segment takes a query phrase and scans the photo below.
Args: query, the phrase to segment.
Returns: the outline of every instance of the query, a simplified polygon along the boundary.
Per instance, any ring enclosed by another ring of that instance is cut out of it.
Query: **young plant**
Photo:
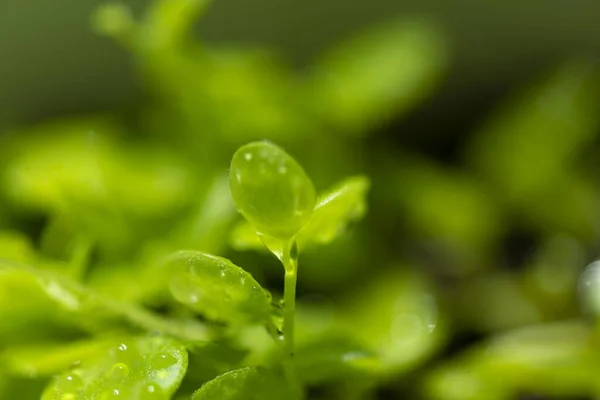
[[[249,224],[234,231],[234,235],[245,232],[248,244],[252,242],[252,234],[281,261],[284,269],[284,290],[282,306],[283,324],[278,326],[271,308],[271,295],[257,283],[250,274],[226,259],[196,251],[184,251],[174,254],[168,263],[172,276],[170,288],[174,298],[213,321],[220,321],[235,329],[254,323],[263,324],[279,349],[279,361],[284,373],[279,376],[276,369],[247,367],[224,374],[207,383],[193,395],[194,400],[217,399],[263,399],[302,398],[302,388],[295,371],[294,355],[295,349],[294,328],[299,246],[331,241],[349,220],[356,218],[364,212],[364,196],[369,183],[365,177],[354,177],[318,199],[313,183],[299,164],[281,148],[268,141],[245,144],[234,154],[230,168],[230,184],[232,197],[237,208]]]
[[[3,370],[15,376],[54,377],[43,391],[42,400],[68,399],[93,400],[118,398],[135,400],[185,398],[196,400],[268,400],[304,398],[304,386],[319,380],[364,373],[377,356],[361,350],[349,336],[340,341],[329,338],[302,348],[302,352],[295,354],[294,325],[299,249],[332,241],[348,222],[363,215],[365,210],[364,198],[369,185],[365,177],[350,178],[317,198],[312,183],[300,165],[280,148],[270,142],[256,142],[241,147],[233,157],[230,170],[230,185],[234,203],[246,220],[232,231],[235,243],[251,248],[261,245],[272,251],[283,264],[285,276],[283,302],[274,305],[270,294],[246,271],[224,258],[198,251],[179,251],[168,256],[162,264],[162,274],[152,276],[162,280],[174,300],[191,312],[175,308],[178,312],[159,315],[128,301],[114,299],[65,275],[27,265],[27,256],[20,261],[0,260],[0,273],[7,291],[13,284],[20,292],[41,295],[48,310],[81,329],[104,334],[66,343],[22,344],[0,353]],[[240,345],[239,338],[258,327],[263,337],[274,342],[264,354],[251,344]],[[283,324],[277,314],[281,306]]]

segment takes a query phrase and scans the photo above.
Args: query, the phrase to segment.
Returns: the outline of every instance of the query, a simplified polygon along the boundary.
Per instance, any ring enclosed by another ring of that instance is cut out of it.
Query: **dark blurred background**
[[[279,51],[300,68],[323,49],[378,21],[394,16],[424,15],[433,19],[444,30],[451,47],[451,64],[440,90],[406,120],[386,133],[386,139],[397,141],[442,157],[450,156],[460,140],[495,103],[513,89],[570,55],[600,56],[600,25],[598,19],[600,4],[595,0],[514,0],[498,1],[458,0],[452,1],[430,0],[372,0],[368,1],[320,0],[291,1],[287,0],[228,0],[213,2],[196,32],[211,42],[262,44]],[[38,0],[34,1],[4,1],[0,3],[0,120],[2,124],[19,125],[55,116],[107,110],[122,112],[137,106],[143,94],[131,68],[128,53],[109,39],[94,34],[90,28],[90,15],[101,0]],[[128,0],[124,3],[141,12],[149,2],[140,0]]]

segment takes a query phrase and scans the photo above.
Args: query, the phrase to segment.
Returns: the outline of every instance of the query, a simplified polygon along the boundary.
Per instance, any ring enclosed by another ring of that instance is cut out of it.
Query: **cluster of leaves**
[[[324,387],[332,396],[361,397],[406,360],[399,350],[387,351],[388,338],[366,338],[348,328],[360,320],[371,323],[368,313],[350,308],[332,318],[329,303],[300,302],[296,319],[296,328],[288,328],[287,341],[296,332],[293,358],[281,346],[286,304],[263,287],[270,271],[249,267],[253,275],[221,256],[233,249],[269,249],[283,259],[333,241],[364,215],[369,181],[363,176],[351,177],[318,194],[299,164],[276,147],[260,141],[237,152],[231,164],[231,194],[226,171],[233,150],[252,139],[273,139],[306,156],[305,165],[314,171],[318,186],[330,185],[334,178],[362,170],[357,142],[369,130],[420,100],[438,78],[445,55],[436,31],[423,22],[398,22],[376,28],[328,53],[306,74],[297,74],[265,51],[216,48],[192,40],[188,30],[207,4],[199,0],[158,0],[138,19],[122,3],[100,7],[93,21],[99,31],[115,37],[134,55],[135,65],[148,86],[151,102],[132,126],[106,115],[47,122],[37,127],[6,133],[1,137],[0,218],[0,397],[58,399],[251,399],[303,398],[308,387]],[[239,222],[231,195],[248,222]],[[434,340],[427,338],[418,356],[433,347]],[[395,284],[407,284],[401,277],[394,277]],[[323,156],[327,155],[329,168],[323,169]],[[359,60],[354,57],[356,50],[364,54]],[[318,278],[318,269],[306,272]]]
[[[51,122],[0,136],[0,398],[13,399],[298,399],[372,399],[380,388],[434,400],[509,399],[522,393],[599,397],[597,329],[582,317],[576,298],[579,284],[591,315],[600,314],[600,269],[595,263],[580,277],[600,232],[600,191],[594,159],[600,115],[599,74],[589,62],[570,61],[506,104],[471,136],[457,165],[449,166],[368,141],[368,134],[411,109],[430,94],[444,71],[447,50],[439,33],[424,20],[397,20],[374,28],[327,52],[300,74],[265,50],[216,46],[194,40],[190,30],[207,5],[205,0],[157,0],[138,18],[123,3],[102,6],[93,19],[97,31],[115,38],[130,52],[151,100],[132,123],[101,115]],[[267,249],[280,258],[289,273],[301,253],[293,358],[286,354],[286,316],[290,303],[278,286],[283,270],[272,265],[273,257],[246,251]],[[506,261],[505,238],[517,230],[535,239],[526,260]],[[443,356],[455,337],[478,336],[483,340],[449,358]],[[373,179],[369,219],[350,229],[346,227],[364,216],[369,180],[358,174],[366,170]],[[278,148],[261,141],[234,151],[246,143],[264,139],[276,140],[298,158],[308,173]]]

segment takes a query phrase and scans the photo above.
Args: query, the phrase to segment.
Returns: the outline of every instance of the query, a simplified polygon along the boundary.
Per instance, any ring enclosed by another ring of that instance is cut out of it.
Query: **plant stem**
[[[295,326],[294,322],[295,316],[295,300],[296,284],[297,272],[290,272],[286,271],[285,275],[284,292],[284,306],[283,317],[284,345],[287,353],[293,358],[294,352],[294,332]]]
[[[295,240],[292,240],[283,247],[281,261],[285,270],[283,308],[283,345],[284,357],[283,364],[285,373],[291,386],[297,394],[299,400],[305,399],[303,389],[298,379],[294,363],[295,341],[294,342],[295,332],[295,308],[298,259],[298,252]]]
[[[293,241],[285,246],[283,254],[282,261],[285,271],[284,288],[283,321],[284,344],[284,348],[287,354],[291,358],[294,354],[294,334],[295,306],[297,271],[298,264],[297,259],[297,251],[295,241]]]

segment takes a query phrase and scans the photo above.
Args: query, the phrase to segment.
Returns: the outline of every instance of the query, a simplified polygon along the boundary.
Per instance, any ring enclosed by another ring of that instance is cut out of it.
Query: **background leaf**
[[[483,344],[474,346],[460,356],[442,365],[429,374],[427,387],[431,399],[480,399],[485,392],[486,398],[499,399],[509,399],[520,393],[534,392],[567,398],[598,395],[598,388],[593,372],[598,369],[597,349],[592,346],[592,331],[579,322],[565,322],[533,326],[516,330],[492,338]]]
[[[5,330],[18,340],[27,340],[27,335],[15,335],[13,330],[17,329],[35,336],[41,334],[47,341],[50,330],[39,332],[31,327],[42,323],[61,330],[63,335],[71,330],[81,330],[94,332],[109,327],[114,330],[145,330],[167,334],[187,342],[194,343],[206,341],[209,337],[206,326],[198,321],[188,319],[168,318],[157,315],[136,304],[117,300],[90,290],[64,276],[48,271],[39,270],[31,267],[0,259],[0,293],[7,298],[15,293],[27,293],[27,301],[17,302],[0,298],[0,306],[5,317],[0,325],[0,335]]]
[[[182,345],[171,339],[155,337],[153,338],[134,338],[112,343],[99,354],[82,362],[81,365],[68,372],[58,376],[47,388],[42,396],[42,400],[53,400],[58,397],[66,397],[70,396],[83,400],[93,400],[113,397],[117,398],[121,397],[133,400],[158,399],[168,399],[176,390],[186,372],[188,359],[186,350]]]
[[[391,375],[413,368],[432,354],[441,343],[443,323],[439,318],[439,314],[435,298],[431,294],[428,282],[416,273],[390,271],[385,275],[379,276],[361,288],[361,296],[348,299],[341,316],[344,329],[355,333],[357,340],[370,346],[380,358],[383,373]],[[358,325],[362,329],[353,329]]]
[[[306,384],[311,385],[334,381],[363,380],[376,376],[379,371],[380,363],[377,355],[365,346],[350,338],[346,337],[324,335],[324,336],[311,342],[299,346],[295,353],[295,362],[299,377]]]
[[[210,400],[214,399],[227,400],[276,400],[287,399],[291,400],[298,399],[297,395],[289,386],[283,377],[270,370],[259,367],[247,367],[228,372],[208,382],[192,395],[192,400]]]
[[[313,68],[313,76],[309,80],[314,98],[314,106],[324,118],[342,131],[351,134],[364,134],[369,130],[408,109],[426,96],[440,76],[445,64],[446,58],[442,37],[436,29],[424,21],[391,21],[365,32],[340,46],[329,51],[323,58],[318,60]]]
[[[109,342],[106,338],[102,340],[89,340],[70,343],[54,343],[30,344],[18,346],[12,346],[0,353],[0,361],[6,371],[13,375],[18,375],[26,377],[45,376],[49,376],[60,373],[65,370],[69,369],[72,365],[92,356],[105,349]]]

